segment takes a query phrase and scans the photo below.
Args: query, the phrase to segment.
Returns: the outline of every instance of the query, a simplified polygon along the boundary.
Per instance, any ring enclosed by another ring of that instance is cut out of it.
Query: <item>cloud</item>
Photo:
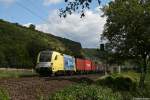
[[[17,0],[0,0],[1,3],[8,4],[8,5],[13,3]]]
[[[58,16],[58,12],[56,10],[50,13],[48,20],[48,23],[45,23],[37,25],[36,26],[38,30],[43,31],[49,33],[51,33],[58,36],[67,38],[81,43],[83,47],[90,48],[94,48],[99,46],[99,42],[100,34],[102,33],[104,24],[105,24],[106,20],[106,18],[104,18],[100,17],[100,12],[92,11],[90,10],[86,11],[86,17],[81,19],[80,16],[80,14],[75,13],[66,17],[67,18],[61,18]]]
[[[28,27],[32,24],[34,23],[26,23],[28,24],[23,24],[23,26]]]
[[[63,0],[44,0],[44,5],[57,4],[63,2]]]

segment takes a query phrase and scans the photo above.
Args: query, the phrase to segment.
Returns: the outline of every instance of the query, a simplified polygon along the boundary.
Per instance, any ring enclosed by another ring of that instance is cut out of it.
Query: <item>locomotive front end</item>
[[[52,51],[41,51],[38,56],[36,68],[35,68],[37,73],[39,73],[41,75],[50,75],[52,72],[52,65],[51,61],[52,55]]]

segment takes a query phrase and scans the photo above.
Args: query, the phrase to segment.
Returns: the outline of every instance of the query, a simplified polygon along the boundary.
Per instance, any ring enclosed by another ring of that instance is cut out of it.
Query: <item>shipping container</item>
[[[84,60],[85,65],[84,68],[85,71],[91,71],[92,69],[92,62],[89,60]]]
[[[76,70],[75,63],[75,58],[71,56],[63,54],[65,55],[63,55],[64,57],[64,70],[67,71],[75,71]]]
[[[84,71],[84,69],[85,63],[83,59],[76,58],[75,60],[76,66],[76,70],[80,71]]]

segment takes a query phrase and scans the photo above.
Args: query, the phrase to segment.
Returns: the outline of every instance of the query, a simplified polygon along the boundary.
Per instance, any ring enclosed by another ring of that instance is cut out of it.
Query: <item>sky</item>
[[[0,19],[1,19],[14,23],[18,23],[27,27],[31,24],[32,24],[36,25],[36,29],[44,32],[48,33],[65,38],[71,39],[71,40],[75,41],[80,42],[83,48],[98,48],[99,46],[99,41],[100,35],[103,31],[104,24],[106,23],[106,17],[101,17],[102,13],[103,12],[99,10],[99,6],[98,3],[94,0],[92,4],[90,9],[85,11],[86,16],[84,18],[80,18],[80,14],[78,13],[74,13],[70,15],[65,18],[61,18],[58,16],[59,12],[58,9],[63,8],[64,8],[66,4],[65,4],[64,0],[0,0]],[[110,0],[102,0],[102,5],[103,5],[107,4]]]

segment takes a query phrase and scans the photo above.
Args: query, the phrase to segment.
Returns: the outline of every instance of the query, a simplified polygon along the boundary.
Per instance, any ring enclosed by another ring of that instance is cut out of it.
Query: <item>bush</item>
[[[114,92],[110,89],[108,88],[104,88],[100,86],[92,85],[78,84],[80,85],[74,85],[61,91],[59,91],[54,94],[50,96],[49,100],[123,100],[122,96],[118,92]]]
[[[113,77],[109,76],[107,77],[106,77],[102,79],[97,80],[96,83],[96,84],[109,87],[112,88],[114,85],[114,81],[115,81]]]
[[[111,87],[114,83],[114,79],[110,76],[107,77],[96,81],[98,82],[95,82],[101,85],[108,85],[106,86]]]
[[[115,78],[114,76],[114,78],[110,76],[107,77],[103,79],[97,80],[96,84],[97,82],[97,84],[109,87],[113,88],[115,90],[124,90],[122,91],[135,90],[136,88],[136,84],[131,78],[127,77],[119,76]]]
[[[115,80],[115,87],[114,85],[115,89],[122,90],[127,90],[125,91],[131,90],[135,90],[136,86],[136,83],[133,82],[131,78],[127,77],[117,77]]]

